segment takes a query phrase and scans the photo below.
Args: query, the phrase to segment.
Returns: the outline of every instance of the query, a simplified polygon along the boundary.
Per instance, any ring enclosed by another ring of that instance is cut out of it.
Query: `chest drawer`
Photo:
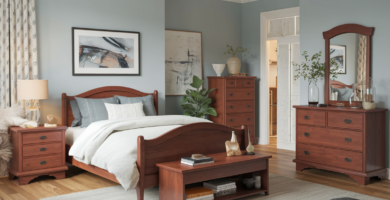
[[[62,144],[60,143],[50,143],[48,144],[41,144],[35,145],[23,146],[23,157],[31,156],[35,156],[60,153],[62,152]]]
[[[62,157],[59,153],[58,155],[49,156],[45,156],[39,157],[29,158],[23,159],[23,171],[27,171],[43,169],[49,168],[58,167],[62,165]]]
[[[29,144],[40,143],[51,142],[62,141],[62,132],[60,131],[46,131],[48,132],[32,133],[27,133],[23,134],[22,139],[23,137],[23,144]]]
[[[356,171],[363,171],[362,160],[362,153],[355,152],[335,149],[327,148],[323,147],[319,147],[303,144],[298,144],[296,154],[298,160],[303,160],[307,161],[326,165],[341,168],[348,169]]]
[[[325,111],[321,111],[305,110],[297,110],[297,119],[296,119],[298,124],[314,125],[321,126],[325,126]]]
[[[254,110],[254,100],[247,100],[245,101],[227,101],[226,104],[226,113],[238,113],[249,112],[253,112]]]
[[[226,125],[231,127],[245,125],[254,125],[254,113],[241,113],[237,114],[227,114],[226,119]]]
[[[236,89],[231,88],[230,89],[226,89],[226,100],[249,100],[254,99],[255,93],[254,89],[250,89],[234,88]]]
[[[337,112],[328,112],[328,125],[329,127],[346,128],[360,130],[364,129],[363,128],[363,114],[359,113],[355,113]]]
[[[228,88],[232,88],[236,87],[236,79],[226,79],[226,87]]]
[[[314,127],[304,126],[298,125],[297,130],[297,141],[300,142],[308,143],[325,146],[339,148],[361,151],[363,150],[363,142],[362,144],[363,137],[363,133],[358,131],[351,131],[332,129],[326,128]]]
[[[242,80],[242,87],[247,87],[251,88],[255,87],[255,80],[253,79],[249,80]]]

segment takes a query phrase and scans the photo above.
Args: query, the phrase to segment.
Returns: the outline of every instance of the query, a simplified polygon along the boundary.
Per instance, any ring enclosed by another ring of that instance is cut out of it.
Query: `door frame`
[[[264,12],[260,12],[260,79],[259,96],[260,104],[259,109],[260,117],[259,122],[260,120],[259,137],[259,144],[265,145],[269,144],[269,112],[269,108],[268,87],[269,89],[268,80],[268,61],[267,40],[276,40],[276,37],[272,38],[267,38],[268,25],[267,22],[270,19],[284,18],[299,15],[299,7],[290,8]]]

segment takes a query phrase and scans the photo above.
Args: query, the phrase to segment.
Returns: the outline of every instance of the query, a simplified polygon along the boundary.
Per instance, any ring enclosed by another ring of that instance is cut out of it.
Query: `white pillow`
[[[106,108],[108,113],[108,118],[109,120],[127,118],[138,117],[145,116],[145,114],[143,110],[143,106],[142,102],[138,102],[140,103],[130,104],[113,104],[105,103]]]

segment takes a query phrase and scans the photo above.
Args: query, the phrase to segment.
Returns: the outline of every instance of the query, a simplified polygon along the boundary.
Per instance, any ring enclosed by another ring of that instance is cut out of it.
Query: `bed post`
[[[242,125],[241,128],[244,132],[244,142],[245,144],[244,149],[246,149],[246,147],[247,147],[249,143],[248,132],[248,127],[246,125]]]
[[[144,138],[143,136],[139,136],[137,142],[137,164],[140,176],[139,179],[139,181],[136,187],[137,199],[138,200],[144,200],[144,190],[145,172],[145,147]]]
[[[67,116],[67,110],[68,112],[67,105],[68,107],[67,100],[67,95],[68,94],[64,93],[62,95],[62,125],[64,126],[68,126],[67,121],[68,121]]]
[[[157,115],[158,115],[158,92],[159,91],[155,90],[153,95],[154,103]]]

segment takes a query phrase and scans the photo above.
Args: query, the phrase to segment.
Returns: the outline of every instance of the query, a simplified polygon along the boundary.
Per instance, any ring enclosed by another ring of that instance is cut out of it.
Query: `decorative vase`
[[[363,109],[368,110],[375,109],[376,105],[376,89],[373,84],[373,82],[371,78],[367,78],[369,79],[362,81],[362,89],[363,87],[362,94],[363,98],[362,102],[363,106]]]
[[[357,84],[353,84],[352,94],[351,95],[349,100],[350,102],[350,107],[353,108],[360,108],[361,106],[361,99],[359,95],[361,95],[361,89],[359,89],[359,85]]]
[[[319,102],[319,89],[316,83],[316,82],[311,81],[313,82],[309,82],[308,91],[308,100],[309,106],[317,106],[317,105]]]
[[[241,60],[237,57],[235,56],[237,55],[233,54],[232,57],[228,58],[226,63],[227,65],[228,70],[229,74],[233,74],[240,73],[241,64]]]
[[[212,64],[213,68],[217,75],[217,76],[221,76],[222,72],[224,71],[225,67],[226,64]]]

